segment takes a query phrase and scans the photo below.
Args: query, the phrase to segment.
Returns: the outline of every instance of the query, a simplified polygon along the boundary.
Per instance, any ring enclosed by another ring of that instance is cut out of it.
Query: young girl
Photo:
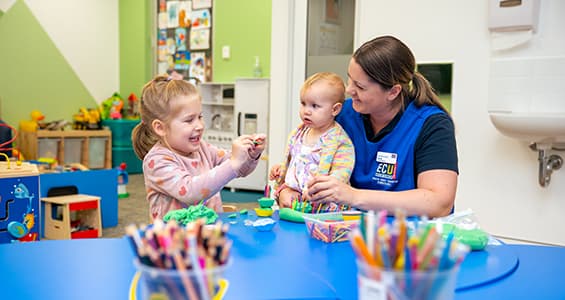
[[[202,140],[204,125],[202,118],[201,98],[196,88],[185,80],[174,80],[166,76],[158,76],[143,87],[141,101],[141,123],[136,126],[132,133],[133,146],[137,156],[143,160],[143,172],[151,216],[155,219],[161,219],[168,211],[187,207],[204,201],[205,205],[218,212],[222,212],[222,202],[219,191],[232,179],[250,174],[255,168],[264,148],[265,135],[242,135],[234,140],[231,151],[220,149]]]
[[[310,76],[304,83],[301,89],[300,102],[300,117],[302,122],[289,136],[284,163],[273,166],[270,171],[269,180],[275,180],[275,195],[278,199],[279,207],[290,207],[292,199],[301,199],[305,192],[308,181],[317,175],[330,175],[345,183],[349,183],[355,159],[354,149],[351,140],[343,129],[334,119],[341,110],[345,95],[345,86],[342,79],[335,73],[323,72]]]

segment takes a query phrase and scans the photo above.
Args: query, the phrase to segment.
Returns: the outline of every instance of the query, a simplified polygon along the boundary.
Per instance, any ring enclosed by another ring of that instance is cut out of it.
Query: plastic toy
[[[255,208],[256,215],[260,217],[268,217],[272,215],[273,214],[273,210],[270,208]]]
[[[118,171],[117,175],[118,185],[118,198],[125,198],[129,197],[129,193],[127,191],[128,178],[128,174],[126,170],[127,165],[125,163],[121,163],[119,167],[117,167],[117,171]]]
[[[43,120],[45,117],[41,112],[37,110],[33,110],[30,115],[31,116],[31,120],[27,120],[27,121],[24,120],[20,121],[20,130],[25,131],[32,132],[37,130],[41,127],[40,126],[39,122]]]
[[[101,115],[101,119],[105,120],[106,119],[121,119],[122,115],[121,113],[123,106],[123,99],[120,94],[116,92],[110,97],[102,102],[100,110]]]
[[[274,219],[270,218],[262,218],[253,222],[253,227],[259,231],[270,231],[273,229],[277,222]]]
[[[128,103],[127,118],[132,119],[139,119],[140,117],[140,103],[135,93],[131,93],[128,98]]]
[[[100,113],[98,109],[92,109],[80,108],[78,114],[73,115],[73,129],[81,130],[90,129],[100,129]]]

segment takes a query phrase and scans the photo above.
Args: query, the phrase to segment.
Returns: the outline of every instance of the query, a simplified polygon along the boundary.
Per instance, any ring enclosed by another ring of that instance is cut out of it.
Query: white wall
[[[537,153],[530,150],[527,144],[502,136],[490,122],[487,111],[488,101],[488,83],[490,58],[535,55],[565,55],[565,1],[555,0],[542,0],[539,31],[530,44],[513,51],[493,53],[490,48],[490,37],[487,26],[488,9],[486,1],[461,1],[439,0],[413,1],[357,0],[358,21],[356,47],[365,41],[379,35],[391,34],[401,39],[411,47],[418,61],[450,61],[454,63],[453,78],[452,111],[456,126],[456,134],[458,146],[460,175],[456,205],[457,210],[469,208],[474,210],[482,227],[492,234],[511,238],[565,245],[565,220],[562,216],[565,211],[565,169],[554,172],[549,187],[543,188],[538,185],[538,170]],[[288,36],[294,29],[275,28],[275,20],[288,11],[276,10],[277,1],[273,1],[273,36]],[[282,57],[278,57],[271,62],[272,71],[290,64]],[[284,82],[273,81],[273,89],[287,87],[299,81],[296,77]],[[289,46],[282,41],[273,41],[273,48]],[[279,110],[279,117],[288,118],[298,112],[294,111],[281,114]],[[284,147],[284,144],[270,143],[271,154],[276,147]],[[287,101],[277,95],[270,94],[274,101]],[[277,123],[271,122],[271,128],[280,127],[288,122]],[[565,155],[565,151],[555,153]]]
[[[113,0],[54,0],[50,1],[36,0],[25,0],[25,2],[46,32],[95,100],[99,102],[103,101],[119,89],[119,29],[118,2]]]

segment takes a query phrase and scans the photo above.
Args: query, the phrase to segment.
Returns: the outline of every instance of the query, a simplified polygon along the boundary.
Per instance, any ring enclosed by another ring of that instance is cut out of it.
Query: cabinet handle
[[[241,114],[243,113],[239,112],[238,111],[237,126],[237,136],[241,136]]]

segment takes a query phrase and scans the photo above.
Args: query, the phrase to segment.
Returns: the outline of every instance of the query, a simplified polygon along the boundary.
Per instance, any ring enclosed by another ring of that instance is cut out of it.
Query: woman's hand
[[[286,187],[280,191],[278,199],[278,204],[280,208],[282,208],[287,207],[287,208],[291,207],[292,203],[293,200],[298,199],[299,199],[300,195],[300,193],[288,187]]]
[[[333,202],[337,204],[343,204],[350,205],[352,204],[353,188],[349,185],[331,176],[325,175],[320,175],[313,178],[308,184],[306,198],[313,203],[326,203]]]

